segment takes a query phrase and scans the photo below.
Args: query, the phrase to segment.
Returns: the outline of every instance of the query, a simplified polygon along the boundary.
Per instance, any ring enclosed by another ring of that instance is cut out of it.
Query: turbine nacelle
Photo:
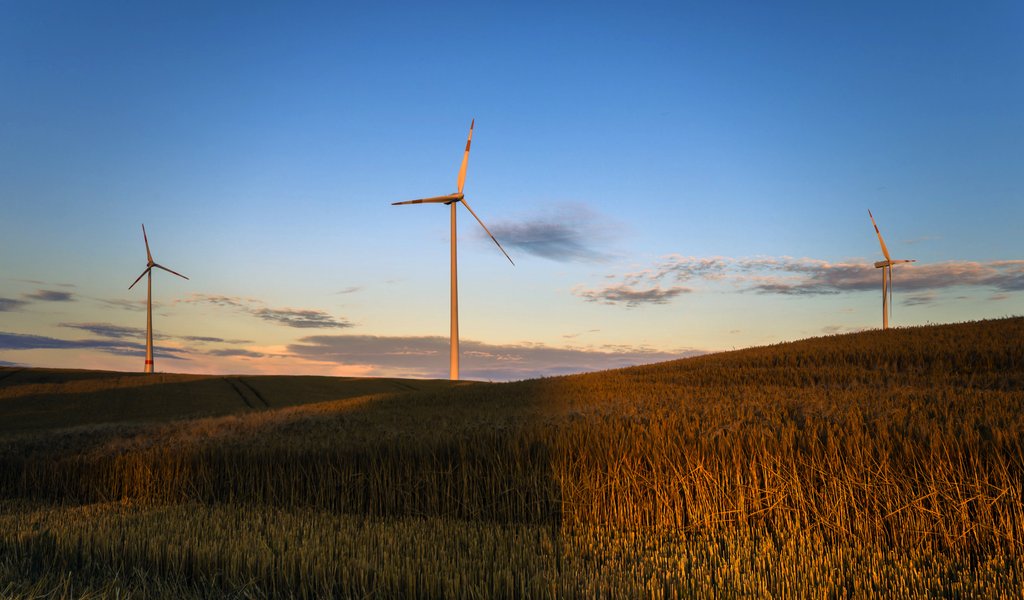
[[[881,268],[890,267],[895,264],[910,263],[917,262],[916,259],[897,259],[895,260],[881,261],[877,261],[873,264],[875,268]]]

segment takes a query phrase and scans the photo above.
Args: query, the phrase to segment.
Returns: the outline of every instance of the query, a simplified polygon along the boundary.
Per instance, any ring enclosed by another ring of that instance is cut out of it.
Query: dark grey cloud
[[[1024,261],[973,262],[961,261],[953,261],[944,263],[922,264],[905,264],[894,266],[892,273],[894,290],[919,292],[934,291],[959,287],[985,287],[1005,291],[1024,290]],[[770,289],[765,286],[770,282],[756,283],[750,290],[762,293],[828,294],[849,291],[877,290],[881,288],[881,273],[870,264],[832,264],[822,261],[807,261],[784,264],[779,270],[795,276],[795,280],[780,280],[776,282],[780,289]]]
[[[205,352],[205,354],[222,357],[237,357],[260,358],[267,356],[265,353],[258,352],[242,349],[216,349]]]
[[[0,312],[13,312],[21,309],[21,308],[29,303],[28,301],[10,298],[0,297]]]
[[[349,294],[357,292],[362,290],[362,286],[351,286],[343,289],[335,293],[341,295]]]
[[[145,335],[145,330],[141,328],[115,325],[107,323],[60,323],[61,327],[77,329],[88,332],[101,337],[117,339],[136,338],[143,338]]]
[[[60,323],[61,327],[85,331],[104,338],[117,339],[142,339],[146,335],[143,328],[124,326],[107,323]],[[173,339],[202,344],[208,343],[241,344],[253,343],[249,340],[239,340],[208,336],[179,336],[154,333],[154,339]]]
[[[193,294],[188,297],[177,302],[196,304],[211,304],[222,307],[233,308],[252,315],[266,321],[296,328],[346,328],[354,326],[344,318],[337,318],[324,311],[310,309],[276,308],[265,307],[261,301],[251,298],[201,294]]]
[[[687,287],[675,286],[665,289],[656,284],[646,289],[639,289],[627,284],[613,284],[597,289],[576,288],[573,293],[589,302],[597,302],[610,305],[622,304],[628,307],[634,307],[646,304],[665,304],[674,297],[693,291]]]
[[[146,300],[128,300],[120,299],[98,298],[92,298],[95,300],[110,307],[137,312],[146,311]],[[156,308],[161,304],[157,302],[153,302],[153,307]]]
[[[197,304],[205,303],[225,307],[246,308],[251,304],[257,302],[255,299],[231,296],[204,294],[194,293],[183,299],[175,301],[177,302]]]
[[[700,354],[692,350],[666,352],[634,347],[559,348],[538,344],[495,345],[463,339],[460,343],[462,355],[460,366],[463,378],[489,380],[511,380],[607,369],[656,362]],[[449,339],[441,336],[417,337],[388,337],[357,335],[320,335],[305,337],[287,347],[292,355],[309,360],[353,366],[370,366],[374,375],[444,378],[448,377]]]
[[[800,295],[822,295],[839,294],[839,290],[823,289],[784,283],[760,283],[750,287],[748,291],[752,291],[763,294]]]
[[[928,293],[916,294],[906,297],[901,300],[901,304],[908,306],[925,306],[935,304],[938,299],[937,294],[930,292],[926,292]]]
[[[65,302],[73,300],[73,294],[68,292],[53,290],[40,289],[35,292],[24,294],[24,297],[33,300],[49,302]]]
[[[107,339],[101,340],[90,339],[84,340],[71,340],[35,335],[0,332],[0,350],[69,349],[90,349],[117,355],[136,356],[145,354],[145,344]],[[160,357],[178,360],[187,360],[178,349],[155,347],[153,352]]]
[[[732,258],[726,257],[687,257],[672,254],[650,269],[624,275],[622,279],[627,285],[649,287],[663,281],[685,282],[699,280],[732,284],[737,290],[765,294],[800,295],[824,295],[855,291],[878,290],[881,286],[881,273],[870,262],[831,262],[809,258],[773,257]],[[917,263],[901,264],[893,267],[893,282],[897,290],[916,292],[934,291],[958,287],[985,287],[1004,292],[1024,290],[1024,259],[982,262],[958,261],[925,264]]]
[[[1024,291],[1024,260],[1017,260],[1013,261],[995,261],[989,264],[995,269],[1002,271],[1004,275],[994,287],[1002,291]]]
[[[344,320],[340,320],[323,311],[313,310],[289,309],[290,308],[278,309],[264,308],[249,311],[254,315],[264,320],[296,328],[345,328],[352,327],[352,324]]]
[[[677,282],[683,282],[695,279],[716,280],[723,278],[730,266],[729,259],[721,257],[686,257],[671,255],[653,269],[628,274],[624,276],[624,281],[635,284],[645,281],[659,281],[669,277]]]
[[[516,250],[560,262],[600,262],[608,259],[609,255],[601,247],[607,245],[612,227],[604,223],[603,219],[586,207],[577,205],[564,205],[548,214],[517,222],[499,222],[490,229],[502,245],[512,253]]]
[[[777,295],[802,296],[832,295],[854,291],[878,291],[881,286],[881,273],[870,262],[830,262],[818,259],[783,257],[689,257],[670,254],[650,268],[622,275],[620,283],[612,283],[592,289],[579,286],[572,292],[587,301],[634,307],[644,304],[663,304],[680,295],[694,290],[678,285],[663,287],[666,282],[678,284],[700,281],[729,286],[735,291]],[[903,302],[909,305],[922,305],[934,302],[937,291],[959,287],[985,287],[999,292],[991,299],[1001,299],[998,294],[1024,290],[1024,259],[982,262],[956,261],[927,264],[913,263],[896,265],[893,269],[894,290],[915,294]],[[617,274],[604,277],[609,280],[620,279]]]
[[[203,336],[175,336],[179,339],[192,342],[201,343],[216,343],[239,344],[247,344],[252,343],[252,340],[236,339],[226,339],[217,337]]]

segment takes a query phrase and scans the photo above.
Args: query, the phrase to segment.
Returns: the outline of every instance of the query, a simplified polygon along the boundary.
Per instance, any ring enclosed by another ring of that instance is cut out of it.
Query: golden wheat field
[[[879,597],[1021,598],[1024,583],[1024,317],[833,336],[613,371],[501,384],[315,378],[162,376],[0,369],[0,598],[410,597],[496,598]]]

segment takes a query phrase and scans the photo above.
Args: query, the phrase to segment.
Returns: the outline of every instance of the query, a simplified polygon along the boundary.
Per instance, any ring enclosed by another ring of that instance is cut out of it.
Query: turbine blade
[[[142,223],[142,227],[144,235],[144,240],[146,249],[147,257],[147,264],[152,265],[153,261],[148,243],[148,239],[144,225]]]
[[[155,263],[151,266],[156,267],[162,269],[168,272],[187,280],[189,278],[163,266],[159,264]]]
[[[888,261],[892,261],[888,251],[878,227],[872,215],[870,210],[868,210],[871,220],[879,240],[880,244],[883,254]]]
[[[494,242],[514,267],[514,262],[497,240],[491,233],[483,222],[463,198],[462,203],[476,219],[481,226]]]
[[[152,267],[147,267],[133,283],[128,289],[132,289],[136,283],[137,284],[139,280],[140,281],[143,276],[150,272],[151,268]]]
[[[467,168],[473,130],[475,122],[475,117],[471,122],[471,126],[469,132],[466,145],[463,159],[458,177],[458,193],[462,195]]]
[[[460,194],[451,194],[449,195],[426,198],[392,203],[392,205],[403,205],[427,203],[448,203],[456,201],[461,198]]]

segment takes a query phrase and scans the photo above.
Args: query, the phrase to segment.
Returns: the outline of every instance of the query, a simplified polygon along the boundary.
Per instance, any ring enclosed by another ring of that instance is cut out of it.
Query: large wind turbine
[[[910,259],[903,259],[893,260],[890,255],[881,234],[870,210],[868,211],[873,225],[879,240],[882,252],[885,257],[885,261],[878,261],[874,263],[875,268],[883,269],[882,287],[883,329],[888,329],[889,325],[889,320],[892,308],[892,266],[896,264],[916,262],[916,260]]]
[[[148,244],[144,223],[142,226],[147,257],[147,267],[129,288],[129,290],[140,281],[143,276],[147,276],[147,317],[146,340],[146,355],[144,372],[151,373],[154,371],[153,348],[152,309],[152,268],[156,267],[183,278],[188,279],[187,277],[154,262]]]
[[[450,380],[459,380],[459,344],[458,321],[457,266],[456,219],[456,204],[461,203],[465,206],[510,262],[514,263],[507,253],[466,201],[463,194],[464,185],[473,130],[476,119],[472,119],[463,159],[457,181],[457,192],[449,195],[392,203],[398,205],[429,203],[440,203],[450,206],[451,236],[450,240],[451,284],[450,309]]]

